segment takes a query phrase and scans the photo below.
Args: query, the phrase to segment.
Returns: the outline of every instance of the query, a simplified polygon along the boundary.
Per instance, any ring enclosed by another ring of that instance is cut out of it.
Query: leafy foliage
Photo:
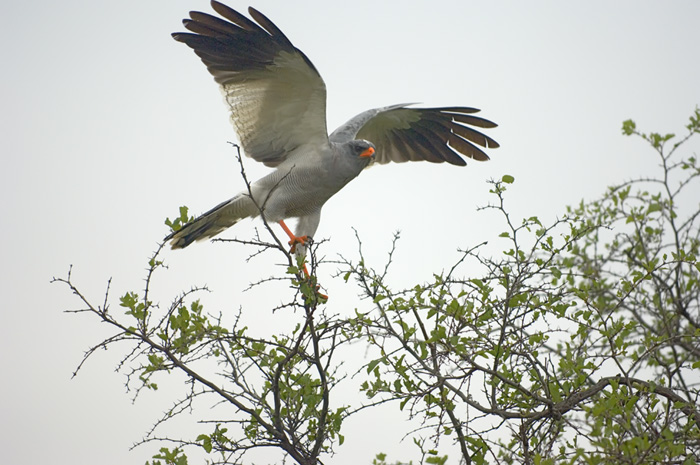
[[[172,220],[170,218],[166,218],[165,225],[169,227],[173,232],[178,230],[182,228],[186,224],[194,220],[194,217],[188,215],[188,206],[181,206],[179,209],[179,216]]]
[[[275,447],[299,464],[317,464],[343,444],[342,423],[350,415],[390,401],[414,422],[406,434],[415,446],[417,463],[450,464],[445,447],[456,443],[463,463],[586,464],[694,464],[700,459],[700,290],[698,181],[700,170],[695,156],[682,156],[679,149],[700,131],[700,110],[694,111],[684,137],[639,132],[633,121],[623,122],[622,134],[645,139],[660,160],[658,177],[633,179],[609,188],[600,198],[571,207],[558,219],[547,225],[535,216],[516,221],[508,211],[507,197],[516,180],[508,174],[490,184],[493,203],[481,209],[483,214],[495,213],[503,226],[501,255],[486,256],[483,243],[463,251],[457,263],[428,282],[397,291],[388,285],[394,248],[380,272],[368,264],[360,249],[357,260],[340,259],[340,276],[357,286],[366,300],[347,317],[328,313],[328,304],[316,281],[316,245],[308,250],[310,276],[304,275],[304,257],[291,255],[268,227],[274,241],[237,241],[286,256],[286,278],[295,294],[281,309],[295,311],[298,323],[283,333],[255,335],[239,324],[224,326],[220,317],[207,314],[196,295],[207,290],[197,287],[176,297],[166,309],[150,301],[151,276],[164,266],[157,253],[150,259],[144,293],[125,292],[119,300],[122,314],[109,313],[108,292],[102,307],[91,304],[68,278],[62,279],[86,306],[84,310],[113,326],[118,333],[87,351],[86,359],[99,348],[126,341],[133,347],[119,366],[138,389],[155,389],[175,372],[185,374],[190,389],[157,424],[157,428],[201,399],[231,407],[229,416],[201,423],[206,427],[194,440],[168,438],[176,448],[161,448],[151,464],[187,464],[186,449],[201,448],[213,463],[240,463],[251,449]],[[352,379],[338,354],[340,350],[366,350],[368,358]],[[366,399],[334,398],[340,382],[357,382]],[[167,222],[173,230],[190,220],[185,209],[177,220]],[[378,453],[372,463],[388,464],[386,454]],[[142,442],[161,439],[150,431]]]

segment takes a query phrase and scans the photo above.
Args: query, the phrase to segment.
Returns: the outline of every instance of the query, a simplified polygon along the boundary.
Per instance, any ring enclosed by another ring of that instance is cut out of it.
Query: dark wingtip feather
[[[223,17],[240,27],[248,31],[258,31],[262,29],[259,26],[245,16],[233,9],[225,5],[214,0],[212,0],[211,3],[212,8]]]
[[[291,45],[291,43],[282,31],[268,18],[263,14],[254,8],[253,7],[249,7],[248,11],[251,17],[271,35],[284,40],[287,44]]]

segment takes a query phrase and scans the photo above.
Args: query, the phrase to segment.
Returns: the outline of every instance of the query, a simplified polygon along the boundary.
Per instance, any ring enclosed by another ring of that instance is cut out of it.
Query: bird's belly
[[[336,193],[339,189],[319,188],[320,186],[308,185],[306,186],[299,186],[281,201],[284,212],[284,217],[299,217],[309,215],[318,212],[329,198]]]
[[[338,186],[327,182],[327,178],[320,173],[315,173],[311,170],[306,170],[296,175],[293,171],[275,182],[265,182],[254,196],[259,205],[263,208],[267,220],[278,221],[285,218],[300,217],[317,213],[329,198],[339,191],[342,185]],[[275,181],[273,178],[265,181]]]

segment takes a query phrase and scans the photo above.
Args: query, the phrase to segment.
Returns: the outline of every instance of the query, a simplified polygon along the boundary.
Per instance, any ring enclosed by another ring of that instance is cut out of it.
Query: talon
[[[295,236],[287,243],[291,246],[290,251],[290,253],[295,253],[296,249],[296,245],[299,244],[303,246],[308,242],[308,236],[304,235],[306,236]]]

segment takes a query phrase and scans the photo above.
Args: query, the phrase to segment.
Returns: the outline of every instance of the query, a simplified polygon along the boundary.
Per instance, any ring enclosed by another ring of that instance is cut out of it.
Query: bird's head
[[[371,161],[374,157],[376,150],[375,146],[370,142],[366,140],[358,139],[359,140],[354,140],[349,143],[351,150],[351,154],[357,157],[362,160]]]

